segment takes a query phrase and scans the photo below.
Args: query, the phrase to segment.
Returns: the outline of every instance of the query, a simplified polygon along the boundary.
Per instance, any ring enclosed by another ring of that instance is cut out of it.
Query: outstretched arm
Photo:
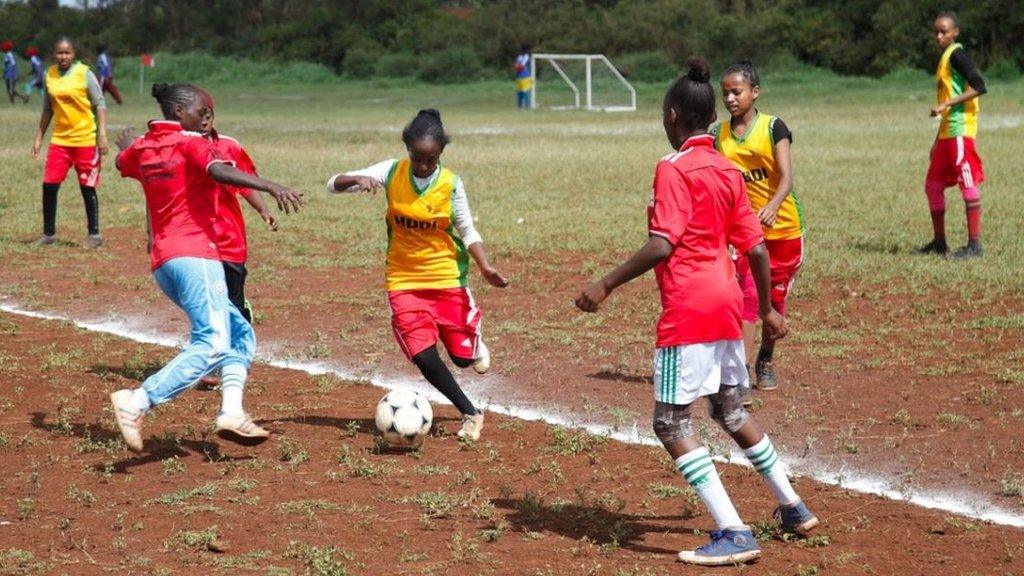
[[[277,202],[279,209],[289,214],[293,211],[298,212],[303,203],[302,194],[287,187],[244,172],[225,162],[215,162],[207,168],[208,175],[216,181],[224,184],[264,191],[274,197]]]
[[[647,272],[672,253],[673,248],[669,241],[659,235],[651,235],[645,244],[625,262],[616,268],[601,279],[593,283],[583,290],[575,299],[576,307],[585,312],[596,312],[603,301],[618,287]]]
[[[278,222],[276,218],[268,208],[261,194],[258,190],[249,190],[248,193],[243,195],[247,202],[260,216],[273,232],[278,229]]]
[[[507,287],[509,283],[508,279],[489,263],[482,240],[467,246],[467,250],[477,264],[481,274],[488,283],[496,287],[502,288]]]

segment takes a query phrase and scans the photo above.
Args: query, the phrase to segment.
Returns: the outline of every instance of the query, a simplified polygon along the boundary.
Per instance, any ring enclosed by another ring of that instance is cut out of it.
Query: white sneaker
[[[462,426],[457,435],[460,438],[467,438],[473,441],[479,440],[483,426],[484,420],[484,413],[479,411],[476,415],[464,415]]]
[[[215,433],[223,439],[248,445],[257,444],[269,438],[270,432],[256,424],[247,414],[231,415],[221,413],[215,421]]]
[[[133,391],[126,389],[113,392],[110,396],[116,422],[124,440],[130,450],[137,452],[141,452],[143,448],[143,441],[141,435],[141,423],[145,413],[132,406]]]
[[[478,339],[477,348],[477,354],[472,365],[473,369],[479,374],[483,374],[487,373],[490,367],[490,355],[489,350],[482,339]]]

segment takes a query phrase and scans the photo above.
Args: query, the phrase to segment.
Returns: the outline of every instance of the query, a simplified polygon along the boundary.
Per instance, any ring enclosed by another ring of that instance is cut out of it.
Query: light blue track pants
[[[255,336],[251,326],[228,298],[223,267],[221,261],[190,257],[180,257],[169,260],[154,272],[155,280],[163,292],[188,315],[191,323],[190,343],[172,360],[159,371],[148,378],[142,385],[152,405],[167,402],[195,385],[201,377],[217,370],[221,371],[222,387],[237,386],[242,389],[255,353]]]

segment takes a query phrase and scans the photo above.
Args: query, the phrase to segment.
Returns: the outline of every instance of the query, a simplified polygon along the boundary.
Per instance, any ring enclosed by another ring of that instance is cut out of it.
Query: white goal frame
[[[636,111],[636,90],[603,54],[568,54],[539,53],[531,55],[530,61],[531,95],[531,108],[538,109],[536,74],[538,61],[547,61],[572,91],[574,96],[574,101],[573,105],[552,106],[553,109],[576,109],[583,108],[589,111],[600,110],[610,112]],[[625,106],[597,106],[593,105],[592,82],[593,63],[597,61],[607,67],[617,79],[627,90],[630,96],[630,104]],[[581,99],[580,88],[573,82],[559,65],[557,60],[585,60],[585,106],[581,106]]]

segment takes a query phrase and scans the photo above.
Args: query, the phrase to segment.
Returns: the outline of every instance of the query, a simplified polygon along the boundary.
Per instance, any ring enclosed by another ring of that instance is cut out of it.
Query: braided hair
[[[752,61],[748,59],[744,59],[737,62],[728,67],[723,74],[723,78],[732,74],[740,74],[751,87],[760,86],[759,77],[757,70]]]
[[[674,109],[677,113],[679,121],[684,128],[689,131],[702,130],[714,121],[716,100],[714,89],[710,83],[710,67],[708,61],[702,57],[692,57],[687,62],[689,68],[688,72],[679,76],[670,86],[665,95],[663,103],[665,109]]]
[[[184,106],[194,103],[200,96],[200,89],[191,84],[183,83],[175,83],[171,84],[163,83],[156,83],[152,86],[151,94],[158,102],[165,119],[177,119],[177,115],[174,110],[174,105],[180,105]]]

